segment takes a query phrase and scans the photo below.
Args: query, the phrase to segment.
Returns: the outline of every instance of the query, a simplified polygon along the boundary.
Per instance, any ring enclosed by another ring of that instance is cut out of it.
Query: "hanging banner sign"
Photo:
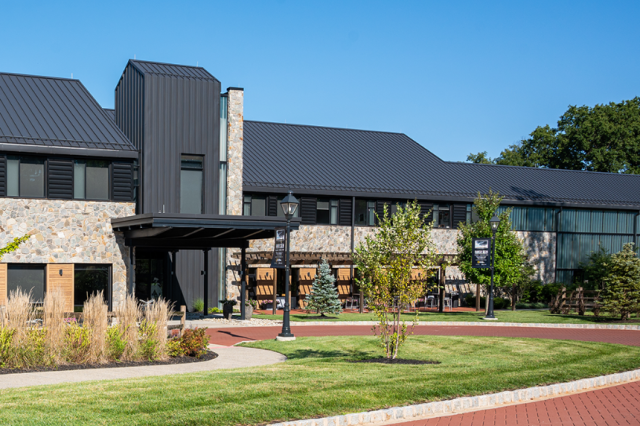
[[[472,238],[472,268],[490,268],[491,254],[490,256],[491,244],[491,238]]]
[[[275,228],[274,250],[272,258],[271,267],[276,268],[285,269],[286,253],[286,228]]]

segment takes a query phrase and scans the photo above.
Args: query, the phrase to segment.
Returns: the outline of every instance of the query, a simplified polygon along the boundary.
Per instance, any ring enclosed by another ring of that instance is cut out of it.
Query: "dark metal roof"
[[[115,109],[113,109],[103,108],[104,112],[108,115],[109,118],[115,121]]]
[[[350,195],[362,197],[421,199],[471,202],[479,193],[486,193],[490,188],[505,197],[505,201],[514,204],[539,204],[610,208],[640,208],[640,176],[619,174],[445,162],[404,134],[248,121],[244,121],[244,153],[243,178],[245,191],[284,192],[290,189],[303,194]]]
[[[33,151],[33,147],[46,147],[69,148],[61,151],[69,152],[69,149],[88,150],[98,155],[112,155],[114,151],[131,157],[137,157],[135,148],[90,94],[79,80],[0,73],[0,151]]]
[[[206,80],[213,80],[218,81],[215,77],[210,74],[206,69],[199,67],[145,61],[135,60],[128,60],[132,65],[143,74],[151,74],[186,78]]]

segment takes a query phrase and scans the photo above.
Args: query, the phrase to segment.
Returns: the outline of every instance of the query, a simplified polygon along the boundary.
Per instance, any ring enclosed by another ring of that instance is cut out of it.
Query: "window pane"
[[[251,214],[253,216],[266,216],[266,198],[264,197],[254,197],[256,196],[252,197]]]
[[[12,159],[10,157],[7,161],[7,196],[19,196],[19,160],[16,158]]]
[[[74,268],[74,305],[82,306],[90,295],[103,291],[103,297],[107,303],[110,298],[108,291],[109,275],[110,270],[109,265],[86,265],[76,264]]]
[[[356,200],[355,209],[355,224],[358,225],[366,225],[367,209],[367,202],[364,200]]]
[[[27,292],[32,291],[32,300],[36,302],[41,302],[44,300],[45,284],[45,265],[33,264],[9,264],[7,270],[7,296],[19,288]]]
[[[22,159],[20,162],[20,197],[44,197],[44,163],[42,160],[32,159]]]
[[[181,155],[181,169],[203,170],[203,157],[201,156]]]
[[[331,214],[330,223],[335,226],[338,222],[338,200],[331,200]]]
[[[243,214],[246,216],[250,216],[251,214],[251,196],[244,195],[244,203]]]
[[[438,219],[437,226],[440,227],[448,228],[451,226],[450,219],[451,219],[450,210],[448,205],[440,205],[438,211]]]
[[[317,209],[320,210],[329,210],[329,201],[319,201],[321,200],[317,201]]]
[[[86,198],[93,200],[109,200],[109,171],[108,166],[92,166],[88,163],[85,170],[86,176]]]
[[[219,214],[226,215],[227,191],[227,178],[226,163],[221,163],[219,169]]]
[[[202,214],[202,194],[203,172],[200,170],[181,170],[180,195],[180,213],[197,214]]]
[[[375,223],[375,202],[373,201],[369,201],[367,202],[368,208],[368,219],[367,224],[371,226],[376,224]]]
[[[74,199],[85,199],[85,161],[76,161],[74,165]]]

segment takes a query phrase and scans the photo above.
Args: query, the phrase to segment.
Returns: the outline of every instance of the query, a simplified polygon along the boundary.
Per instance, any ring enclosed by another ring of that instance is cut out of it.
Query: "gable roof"
[[[300,193],[384,198],[429,199],[433,200],[471,202],[479,193],[486,193],[491,189],[500,193],[508,204],[540,204],[591,207],[640,209],[640,176],[565,170],[476,164],[444,161],[404,134],[250,121],[244,121],[243,182],[246,191],[270,192],[284,192],[290,189]]]
[[[133,65],[137,70],[144,74],[158,75],[193,79],[208,80],[219,81],[205,69],[201,67],[197,67],[173,64],[146,61],[134,60],[129,59],[129,63]]]
[[[103,110],[107,115],[108,117],[114,121],[115,121],[115,109],[103,108]]]
[[[0,151],[33,151],[33,148],[56,147],[59,153],[70,153],[65,148],[72,149],[80,155],[109,155],[134,158],[138,156],[135,148],[85,88],[79,80],[0,73]]]

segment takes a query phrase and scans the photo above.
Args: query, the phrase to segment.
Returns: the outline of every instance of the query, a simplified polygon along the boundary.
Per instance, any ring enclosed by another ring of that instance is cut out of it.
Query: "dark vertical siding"
[[[301,224],[316,224],[317,220],[317,198],[313,197],[301,197],[300,202],[300,208]]]
[[[343,198],[339,200],[339,225],[344,226],[351,226],[352,220],[352,198]]]
[[[73,199],[73,160],[67,160],[49,159],[47,162],[47,192],[49,198],[66,199]]]
[[[267,211],[267,215],[270,216],[277,216],[279,207],[277,201],[277,196],[273,195],[269,196],[268,196],[266,200],[267,206],[266,205]]]
[[[0,196],[2,197],[6,196],[6,156],[0,156]]]
[[[466,220],[466,204],[454,204],[453,207],[453,212],[452,216],[453,222],[452,226],[453,228],[457,228],[459,223],[462,222],[464,223]]]
[[[424,220],[428,223],[429,223],[434,220],[433,219],[433,214],[432,210],[433,208],[433,204],[432,202],[419,200],[418,203],[420,205],[421,209],[421,216],[426,219]],[[424,214],[428,212],[430,212],[426,216]]]
[[[377,219],[378,223],[384,216],[384,207],[386,203],[387,207],[389,210],[389,215],[390,213],[390,207],[392,203],[390,200],[377,200],[376,203],[376,213],[378,217]]]
[[[112,199],[115,201],[123,201],[127,202],[133,200],[133,163],[128,163],[114,162],[112,165]]]
[[[180,304],[184,304],[191,310],[192,304],[195,299],[204,297],[204,276],[200,274],[204,269],[204,256],[202,250],[183,250],[176,253],[175,274],[177,284],[171,297],[175,301]],[[218,305],[218,253],[217,249],[212,249],[209,253],[209,276],[208,280],[209,284],[209,297],[208,306],[213,307]]]

